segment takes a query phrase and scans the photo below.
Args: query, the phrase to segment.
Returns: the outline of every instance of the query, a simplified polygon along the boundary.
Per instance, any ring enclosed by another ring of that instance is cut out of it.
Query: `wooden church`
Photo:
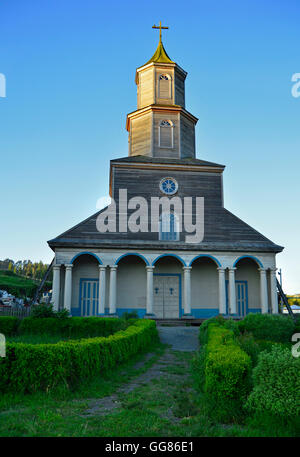
[[[198,119],[185,108],[185,81],[187,74],[180,66],[169,58],[162,43],[160,26],[160,38],[158,46],[151,59],[136,70],[137,98],[137,110],[127,115],[126,129],[129,135],[129,147],[128,156],[110,161],[110,194],[118,208],[120,189],[126,189],[128,199],[142,197],[147,201],[154,197],[170,199],[174,197],[202,197],[204,202],[203,239],[195,243],[188,243],[186,239],[187,233],[184,227],[179,228],[177,211],[159,214],[158,231],[152,231],[149,223],[148,230],[130,231],[100,232],[97,227],[97,219],[106,209],[102,210],[48,242],[55,254],[52,301],[55,309],[67,308],[72,316],[120,316],[125,312],[136,311],[139,317],[154,317],[160,319],[180,319],[207,318],[220,314],[241,317],[251,312],[278,313],[275,255],[284,249],[275,244],[226,209],[223,202],[223,179],[224,165],[209,162],[196,158],[195,143],[195,126]],[[134,211],[128,209],[128,217]]]

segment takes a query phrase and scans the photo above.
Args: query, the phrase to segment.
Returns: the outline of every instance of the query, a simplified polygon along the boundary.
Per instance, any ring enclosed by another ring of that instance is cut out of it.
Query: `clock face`
[[[177,181],[173,178],[169,177],[165,178],[163,178],[160,183],[160,191],[167,195],[172,195],[176,193],[178,189],[178,185]]]

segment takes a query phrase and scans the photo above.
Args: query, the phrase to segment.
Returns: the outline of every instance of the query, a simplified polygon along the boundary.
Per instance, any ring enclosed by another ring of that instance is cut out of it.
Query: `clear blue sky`
[[[95,212],[97,198],[108,194],[109,160],[127,155],[126,114],[136,108],[135,68],[149,60],[157,45],[158,33],[150,27],[160,20],[171,29],[164,33],[164,43],[170,57],[187,71],[186,90],[187,109],[199,118],[196,132],[197,158],[226,164],[224,182],[226,207],[275,242],[285,246],[284,252],[277,257],[278,267],[282,267],[286,292],[300,292],[299,240],[300,98],[292,98],[291,91],[293,74],[300,71],[299,46],[300,0],[196,0],[171,2],[134,0],[109,2],[96,0],[77,1],[73,0],[6,0],[0,4],[0,73],[6,74],[7,98],[0,98],[1,210],[0,237],[0,258],[43,260],[49,262],[53,254],[46,242]]]

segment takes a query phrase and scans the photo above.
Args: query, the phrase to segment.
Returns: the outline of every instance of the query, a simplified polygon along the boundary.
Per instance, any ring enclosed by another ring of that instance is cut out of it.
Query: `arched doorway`
[[[191,300],[192,314],[197,318],[205,318],[214,316],[219,314],[219,303],[218,270],[217,272],[218,264],[212,258],[204,256],[200,256],[191,263],[192,268],[191,275]]]
[[[155,266],[153,279],[154,289],[154,301],[153,312],[157,318],[168,319],[180,318],[183,314],[182,305],[182,269],[184,265],[180,258],[166,255],[160,257],[153,262]]]
[[[146,312],[146,261],[140,256],[132,254],[121,257],[117,262],[118,267],[117,272],[117,299],[116,306],[118,315],[120,316],[125,312],[129,312],[136,311],[139,317],[143,317]]]
[[[244,316],[250,312],[261,312],[260,295],[260,277],[259,270],[260,266],[255,259],[248,257],[243,257],[235,263],[236,270],[235,275],[236,292],[237,314],[240,316]]]
[[[73,260],[72,283],[72,303],[71,312],[72,316],[84,316],[86,317],[98,315],[98,305],[99,283],[99,261],[94,255],[85,253],[78,256]]]

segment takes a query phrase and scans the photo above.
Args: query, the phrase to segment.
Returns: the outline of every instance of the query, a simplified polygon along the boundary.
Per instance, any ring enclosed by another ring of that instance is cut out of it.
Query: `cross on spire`
[[[162,32],[161,34],[162,29],[168,29],[170,28],[166,26],[162,26],[161,24],[161,20],[159,23],[159,26],[153,25],[152,28],[155,29],[159,29],[160,32],[159,33],[160,38],[159,39],[161,43],[162,41]]]

